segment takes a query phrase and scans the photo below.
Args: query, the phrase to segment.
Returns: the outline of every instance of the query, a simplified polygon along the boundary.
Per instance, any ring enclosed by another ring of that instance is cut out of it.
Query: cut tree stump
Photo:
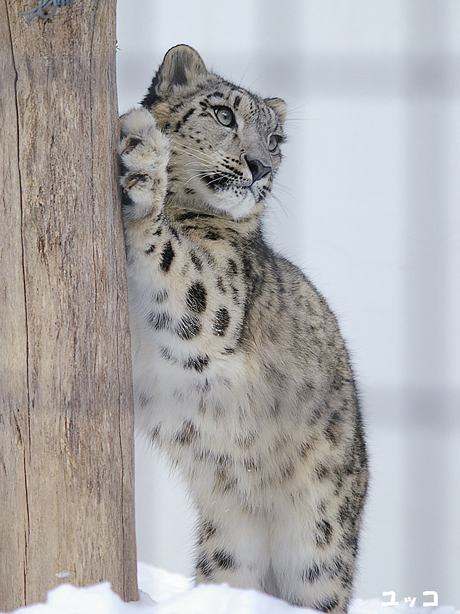
[[[0,612],[46,599],[46,591],[63,582],[84,586],[107,580],[124,600],[137,600],[134,500],[133,407],[124,246],[117,180],[118,121],[115,67],[116,0],[76,0],[72,6],[61,8],[48,20],[36,18],[29,23],[20,13],[36,5],[36,0],[0,0],[0,467]]]

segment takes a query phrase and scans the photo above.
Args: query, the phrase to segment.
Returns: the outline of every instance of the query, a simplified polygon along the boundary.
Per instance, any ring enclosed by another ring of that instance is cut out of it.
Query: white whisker
[[[272,192],[271,192],[270,196],[279,206],[287,218],[290,214],[289,210],[277,195]],[[275,216],[276,214],[276,208],[275,210]]]
[[[276,182],[275,190],[282,192],[296,201],[299,202],[299,200],[291,190],[282,184]]]

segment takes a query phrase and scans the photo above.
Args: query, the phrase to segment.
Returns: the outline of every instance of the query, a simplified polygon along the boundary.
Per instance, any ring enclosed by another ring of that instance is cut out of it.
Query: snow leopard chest
[[[246,266],[235,248],[225,242],[222,235],[219,245],[206,245],[206,241],[216,243],[215,239],[205,239],[202,246],[188,233],[179,231],[161,245],[155,258],[145,253],[144,262],[139,266],[138,259],[128,265],[129,289],[134,370],[134,385],[139,423],[152,432],[161,428],[177,429],[184,420],[205,420],[209,416],[225,416],[225,421],[236,424],[234,413],[243,413],[248,377],[255,367],[248,364],[247,355],[242,349],[244,334],[244,322],[248,292],[247,281],[242,273]]]

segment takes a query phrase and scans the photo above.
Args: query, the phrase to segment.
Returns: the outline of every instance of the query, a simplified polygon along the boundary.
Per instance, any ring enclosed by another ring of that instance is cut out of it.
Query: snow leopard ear
[[[192,48],[186,45],[179,45],[170,49],[166,54],[161,65],[150,86],[149,90],[142,103],[146,107],[151,107],[160,95],[165,94],[171,87],[180,85],[183,86],[194,81],[199,77],[207,74],[208,72],[202,59],[198,53]]]
[[[265,98],[265,102],[271,109],[275,111],[280,121],[281,125],[283,125],[286,119],[287,107],[285,101],[280,98]]]

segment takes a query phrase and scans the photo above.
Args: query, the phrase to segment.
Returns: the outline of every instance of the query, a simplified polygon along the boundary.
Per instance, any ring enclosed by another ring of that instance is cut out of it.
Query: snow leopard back
[[[335,319],[321,296],[298,268],[271,250],[261,234],[261,215],[281,160],[285,103],[277,98],[263,99],[208,72],[199,55],[189,47],[179,46],[168,52],[143,102],[145,108],[132,111],[122,118],[121,158],[133,354],[134,387],[138,427],[163,450],[187,480],[199,513],[196,576],[198,582],[227,582],[233,586],[258,588],[297,604],[332,612],[345,611],[349,599],[357,552],[360,523],[367,485],[367,465],[362,424],[349,359]]]

